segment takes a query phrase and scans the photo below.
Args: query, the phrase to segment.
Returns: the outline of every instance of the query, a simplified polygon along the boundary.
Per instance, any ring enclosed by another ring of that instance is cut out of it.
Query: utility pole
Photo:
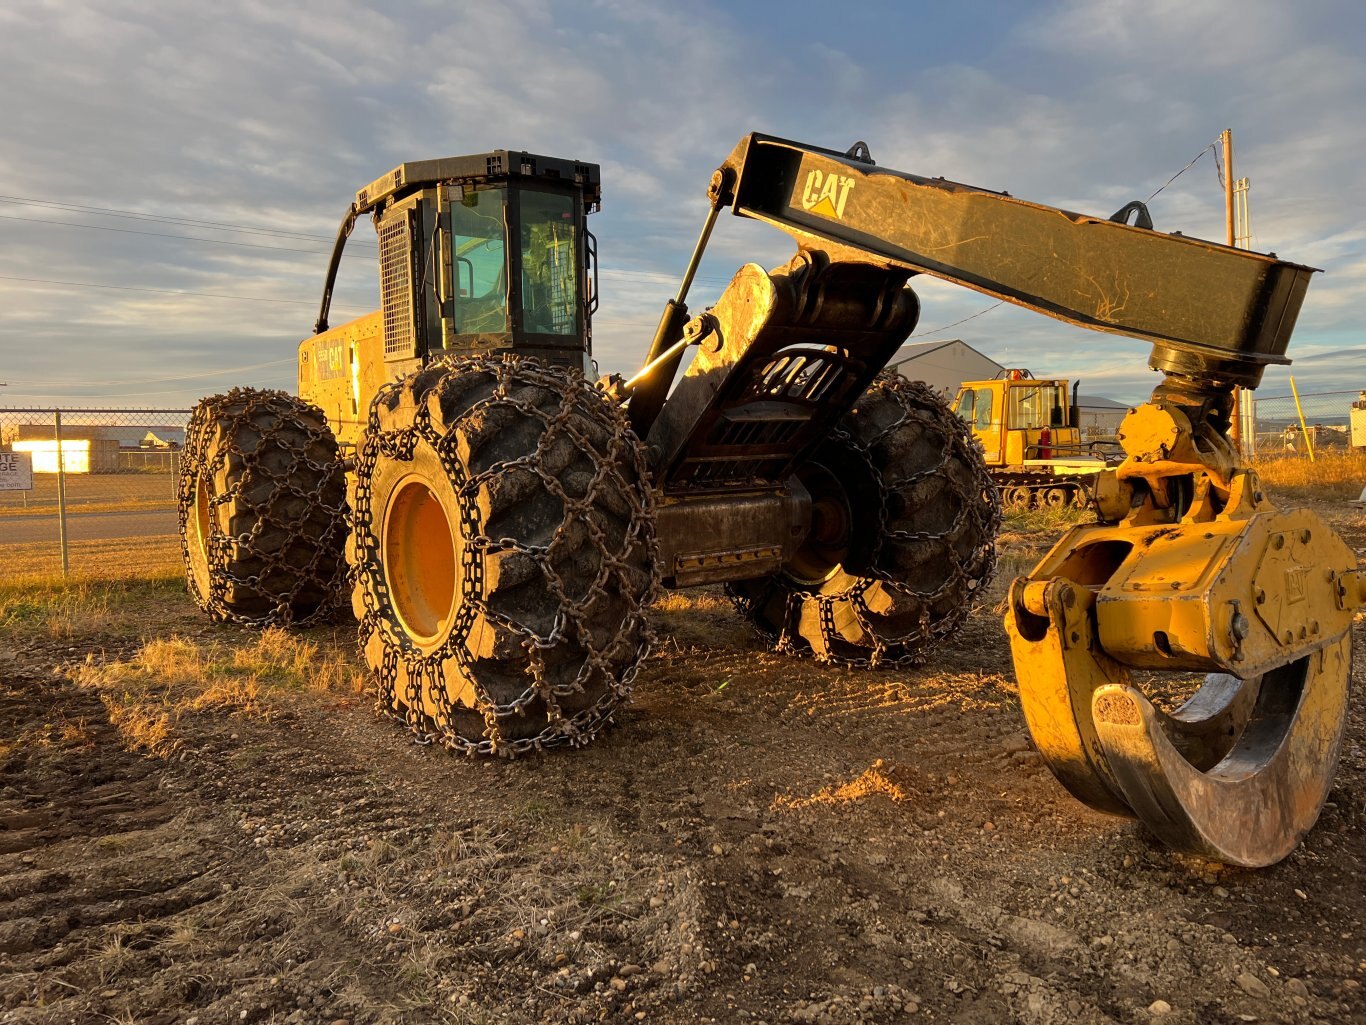
[[[1235,224],[1234,189],[1232,166],[1233,155],[1231,129],[1226,129],[1221,133],[1220,140],[1222,144],[1223,156],[1226,226],[1226,243],[1230,248],[1236,245],[1237,236]],[[1233,393],[1233,414],[1230,426],[1230,439],[1236,454],[1241,459],[1243,454],[1242,433],[1242,389],[1235,386]]]
[[[1225,129],[1221,134],[1220,138],[1223,150],[1224,180],[1226,223],[1226,244],[1232,248],[1235,244],[1236,238],[1234,204],[1234,192],[1232,170],[1232,158],[1233,160],[1231,129]]]

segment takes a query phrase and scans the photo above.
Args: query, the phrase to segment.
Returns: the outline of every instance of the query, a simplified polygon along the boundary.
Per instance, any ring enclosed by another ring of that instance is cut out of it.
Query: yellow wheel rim
[[[409,636],[420,645],[430,645],[439,640],[450,625],[456,603],[458,557],[462,544],[438,497],[423,479],[411,476],[395,489],[384,518],[381,560],[394,611]]]
[[[187,530],[187,547],[189,554],[189,567],[195,583],[204,596],[208,598],[210,587],[209,562],[209,547],[212,530],[212,515],[209,491],[205,475],[196,476],[194,502],[190,515],[192,535]]]

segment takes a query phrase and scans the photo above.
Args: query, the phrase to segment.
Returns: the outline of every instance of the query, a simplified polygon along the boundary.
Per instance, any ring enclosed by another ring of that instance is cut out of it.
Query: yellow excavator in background
[[[1002,505],[1008,509],[1085,507],[1090,504],[1096,473],[1119,463],[1118,442],[1082,441],[1075,385],[1069,403],[1067,379],[1036,379],[1028,369],[1007,369],[991,380],[962,382],[954,402],[955,412],[970,426],[983,451],[984,462],[1001,495]]]
[[[1082,327],[1149,340],[1161,383],[1121,424],[1122,464],[1095,473],[1095,522],[1076,526],[1009,592],[1007,624],[1025,718],[1042,755],[1066,788],[1094,808],[1138,818],[1175,848],[1246,866],[1283,859],[1315,821],[1330,788],[1346,721],[1353,618],[1364,597],[1354,552],[1312,511],[1280,511],[1228,441],[1234,388],[1256,388],[1267,365],[1281,364],[1313,269],[1261,254],[1155,230],[1142,203],[1098,219],[999,193],[876,166],[862,142],[844,153],[754,133],[711,176],[706,220],[676,298],[669,300],[640,371],[627,381],[589,379],[597,245],[585,222],[602,198],[597,164],[508,150],[402,164],[358,192],[339,229],[314,333],[299,345],[299,396],[240,389],[204,400],[190,419],[180,480],[180,521],[191,594],[212,617],[247,624],[307,621],[350,599],[381,706],[422,737],[466,753],[512,754],[590,741],[626,699],[651,637],[646,612],[657,588],[725,583],[740,610],[778,649],[859,668],[927,659],[984,597],[994,566],[999,500],[967,427],[926,386],[881,373],[919,320],[913,276],[932,275]],[[721,211],[766,222],[792,235],[798,250],[782,268],[742,267],[713,308],[690,316],[685,297]],[[343,246],[360,215],[372,214],[378,234],[381,310],[331,328],[327,311]],[[1149,673],[1200,675],[1187,701],[1166,712],[1141,687]],[[1020,442],[1023,458],[1062,407],[1060,386]]]

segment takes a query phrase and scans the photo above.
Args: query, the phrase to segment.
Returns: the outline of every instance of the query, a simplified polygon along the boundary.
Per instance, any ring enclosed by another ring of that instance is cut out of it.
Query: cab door
[[[974,435],[983,446],[985,462],[989,466],[1003,466],[1003,438],[1000,419],[1000,411],[1003,407],[1000,384],[992,383],[968,384],[961,387],[955,406],[955,412],[972,427]]]

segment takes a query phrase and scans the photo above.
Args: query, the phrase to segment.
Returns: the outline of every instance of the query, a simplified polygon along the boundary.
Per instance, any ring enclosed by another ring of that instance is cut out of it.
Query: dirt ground
[[[1366,714],[1359,679],[1339,775],[1319,825],[1289,859],[1268,871],[1242,871],[1170,853],[1132,823],[1091,812],[1066,794],[1031,750],[998,613],[1005,580],[925,668],[851,672],[766,653],[715,592],[669,597],[655,613],[663,641],[638,678],[636,699],[609,733],[589,748],[511,761],[467,761],[412,742],[349,686],[351,631],[343,624],[291,641],[296,685],[266,684],[250,667],[263,649],[250,632],[207,625],[172,584],[74,600],[69,610],[13,608],[0,624],[0,1023],[26,1023],[735,1022],[1193,1023],[1365,1021]],[[168,698],[207,662],[235,651],[236,683],[174,704]],[[1006,578],[1051,540],[1028,528],[1005,537]],[[1358,552],[1366,552],[1366,516],[1342,506],[1331,513]],[[1357,667],[1366,666],[1366,628],[1357,623]],[[327,666],[323,683],[308,682],[312,664]]]

